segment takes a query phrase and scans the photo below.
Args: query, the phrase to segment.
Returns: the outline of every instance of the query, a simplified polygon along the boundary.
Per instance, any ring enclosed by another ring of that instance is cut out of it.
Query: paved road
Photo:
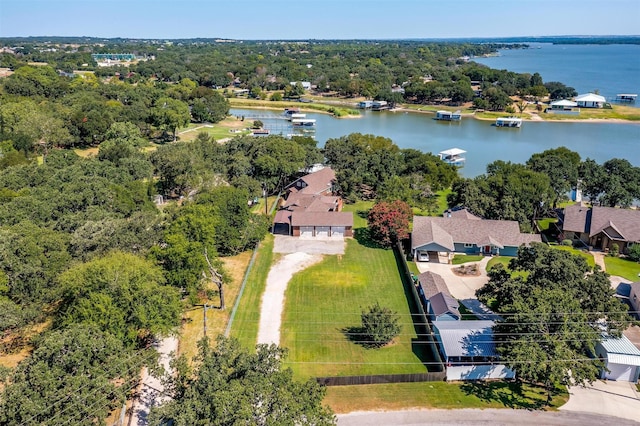
[[[637,426],[639,422],[590,413],[568,412],[553,412],[501,409],[462,409],[460,410],[416,410],[381,412],[357,412],[338,416],[338,426],[347,426],[409,425],[413,426],[432,425],[470,425],[477,426],[481,425],[494,426],[506,425],[533,426],[579,426],[592,425],[605,426],[609,425],[622,426]]]
[[[142,385],[140,391],[140,397],[135,400],[132,409],[132,413],[128,425],[135,426],[144,426],[148,425],[148,418],[151,407],[156,406],[167,400],[167,397],[163,395],[164,387],[159,379],[148,374],[147,368],[144,368],[142,375]],[[174,354],[177,353],[178,345],[178,339],[175,337],[168,337],[153,345],[160,354],[159,362],[164,368],[166,372],[171,372],[170,362]]]

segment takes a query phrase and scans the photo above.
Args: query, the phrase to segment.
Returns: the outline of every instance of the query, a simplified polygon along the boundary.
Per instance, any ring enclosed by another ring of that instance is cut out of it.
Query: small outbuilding
[[[499,362],[499,355],[496,350],[493,332],[494,321],[485,320],[477,320],[475,321],[440,321],[434,322],[433,327],[438,344],[440,352],[447,366],[446,373],[447,381],[470,380],[503,379],[516,377],[514,371]]]
[[[596,345],[596,353],[598,357],[604,360],[605,366],[601,373],[601,379],[620,381],[637,382],[640,375],[640,350],[623,334],[620,338],[605,336],[601,342]]]

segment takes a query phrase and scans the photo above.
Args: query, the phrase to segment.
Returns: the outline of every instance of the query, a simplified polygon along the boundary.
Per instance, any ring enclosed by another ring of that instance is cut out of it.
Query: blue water
[[[495,69],[505,69],[516,72],[532,74],[538,72],[542,77],[544,82],[559,81],[574,88],[581,94],[597,90],[610,101],[619,93],[631,93],[640,94],[640,45],[558,45],[543,43],[533,43],[529,49],[499,50],[499,56],[472,59],[477,62]],[[640,107],[640,99],[636,103]]]
[[[460,171],[464,177],[473,177],[485,172],[486,165],[496,160],[501,160],[523,163],[533,154],[549,149],[564,146],[579,153],[583,159],[591,158],[601,163],[612,158],[626,158],[636,166],[640,166],[640,123],[612,123],[524,122],[520,129],[495,128],[492,121],[482,121],[467,116],[458,123],[449,123],[433,120],[433,114],[393,112],[380,112],[364,111],[361,118],[347,119],[338,119],[326,114],[307,113],[307,117],[317,120],[315,138],[322,147],[328,138],[336,138],[353,133],[371,134],[390,138],[399,148],[413,148],[436,154],[441,151],[455,147],[466,150],[467,163]],[[281,113],[277,111],[232,109],[231,114],[245,117],[249,123],[256,115],[272,133],[288,134],[292,131],[285,127],[288,122],[276,119]],[[269,115],[274,116],[272,120],[264,118]]]

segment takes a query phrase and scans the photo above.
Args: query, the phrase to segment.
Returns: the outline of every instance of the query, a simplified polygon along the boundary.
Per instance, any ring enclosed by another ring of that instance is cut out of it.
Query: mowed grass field
[[[285,363],[300,377],[336,376],[379,374],[416,373],[428,371],[421,361],[420,348],[412,349],[412,340],[416,337],[406,296],[393,251],[364,245],[355,238],[347,240],[345,255],[328,255],[319,263],[294,275],[287,288],[282,326],[281,345],[289,350],[289,355]],[[402,331],[388,346],[375,349],[367,348],[350,340],[346,332],[352,327],[359,327],[361,323],[361,312],[377,302],[399,314]],[[365,219],[357,213],[367,211],[371,204],[359,203],[344,208],[355,212],[354,219],[357,234],[364,232]]]
[[[277,261],[277,256],[273,252],[274,237],[269,233],[260,244],[257,255],[252,268],[249,274],[245,288],[239,304],[238,310],[231,326],[231,336],[237,338],[246,348],[253,349],[256,347],[260,312],[260,307],[261,301],[266,285],[266,281],[271,265]]]
[[[605,260],[606,272],[612,275],[623,277],[633,282],[640,280],[640,263],[631,261],[627,259],[616,257],[605,256],[604,259]]]
[[[385,410],[397,410],[413,408],[461,409],[466,408],[505,408],[538,409],[543,408],[546,401],[546,393],[542,387],[525,384],[520,385],[512,382],[494,381],[492,382],[462,383],[430,382],[328,387],[324,402],[338,414],[356,411]],[[565,389],[557,389],[550,406],[544,409],[553,411],[568,401],[569,396]]]

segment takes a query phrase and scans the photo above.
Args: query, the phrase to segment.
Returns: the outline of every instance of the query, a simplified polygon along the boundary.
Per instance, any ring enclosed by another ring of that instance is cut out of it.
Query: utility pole
[[[207,335],[207,305],[205,302],[204,307],[204,318],[203,322],[204,330],[204,337],[208,336]]]
[[[267,186],[265,182],[262,183],[263,189],[263,195],[265,203],[265,215],[269,216],[268,215],[268,210],[267,191]]]

